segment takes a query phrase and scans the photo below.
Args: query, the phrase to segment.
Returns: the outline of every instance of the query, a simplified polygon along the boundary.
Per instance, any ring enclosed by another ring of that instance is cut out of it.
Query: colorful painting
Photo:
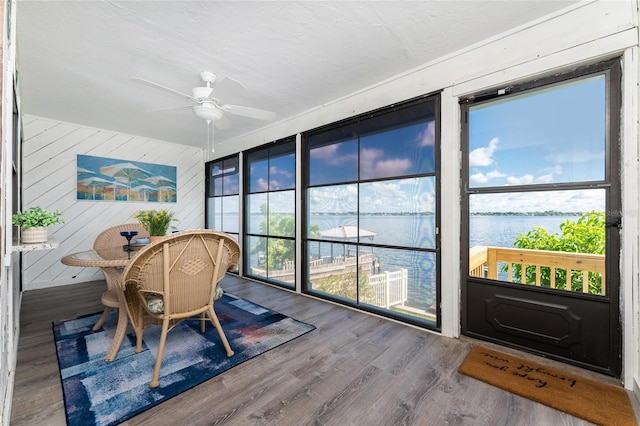
[[[166,202],[175,203],[177,199],[177,187],[176,183],[177,171],[176,167],[171,166],[82,155],[77,155],[77,200],[148,202]]]

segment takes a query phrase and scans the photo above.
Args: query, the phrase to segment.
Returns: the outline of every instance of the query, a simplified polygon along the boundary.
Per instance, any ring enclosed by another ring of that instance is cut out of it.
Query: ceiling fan
[[[174,107],[150,110],[150,112],[189,108],[193,111],[196,116],[206,121],[208,133],[207,141],[210,146],[210,152],[213,152],[213,140],[214,126],[219,129],[225,129],[231,127],[231,122],[225,117],[225,113],[265,121],[271,121],[276,118],[274,112],[251,107],[223,103],[220,98],[214,96],[214,82],[217,88],[223,90],[228,93],[244,91],[244,86],[238,82],[229,78],[225,78],[216,83],[217,78],[216,74],[209,71],[203,71],[199,74],[205,86],[193,87],[191,95],[179,91],[145,79],[136,77],[131,79],[156,88],[176,94],[186,98],[193,102],[193,104]]]

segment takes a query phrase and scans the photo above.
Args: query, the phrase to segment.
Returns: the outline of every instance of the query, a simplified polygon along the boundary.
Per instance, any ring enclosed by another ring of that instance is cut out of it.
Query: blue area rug
[[[158,387],[154,389],[149,388],[160,334],[160,326],[147,328],[144,333],[143,352],[135,354],[135,336],[132,330],[126,335],[116,359],[108,364],[104,360],[116,328],[116,317],[113,313],[101,330],[93,333],[91,329],[101,314],[95,314],[53,323],[53,328],[63,389],[66,415],[68,425],[114,425],[122,422],[243,362],[315,329],[312,325],[307,324],[226,293],[215,304],[215,310],[235,355],[231,359],[227,357],[217,332],[211,323],[207,323],[206,332],[201,334],[199,321],[184,321],[168,333]]]

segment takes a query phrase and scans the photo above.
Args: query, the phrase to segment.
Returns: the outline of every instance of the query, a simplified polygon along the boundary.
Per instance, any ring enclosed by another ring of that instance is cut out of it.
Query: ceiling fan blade
[[[156,109],[146,110],[146,112],[155,112],[166,111],[184,109],[189,108],[193,108],[193,105],[184,105],[182,106],[170,107],[164,108],[160,108]]]
[[[155,88],[177,94],[187,98],[188,99],[196,101],[198,100],[194,98],[190,95],[159,84],[145,79],[136,77],[132,77],[131,79],[142,83]]]
[[[231,121],[225,116],[223,116],[218,120],[214,121],[214,124],[216,128],[222,130],[230,128],[232,125]]]
[[[271,121],[276,118],[276,113],[251,107],[225,104],[222,107],[223,110],[235,115],[241,116],[267,121]]]
[[[215,83],[215,97],[223,103],[227,100],[240,97],[244,97],[244,93],[246,89],[243,84],[233,79],[228,77],[224,77]]]

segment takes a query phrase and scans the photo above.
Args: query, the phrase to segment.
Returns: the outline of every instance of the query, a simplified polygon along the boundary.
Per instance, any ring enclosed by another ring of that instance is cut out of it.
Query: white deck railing
[[[567,291],[572,291],[572,281],[575,275],[580,277],[578,286],[582,293],[594,293],[589,285],[589,276],[594,273],[599,279],[599,291],[594,294],[605,295],[606,286],[605,275],[605,255],[538,250],[496,247],[475,246],[470,249],[469,258],[469,276],[482,277],[514,283],[527,283],[527,268],[533,268],[535,280],[531,285],[553,288],[563,288]],[[556,273],[559,269],[565,272],[565,283],[556,282]],[[546,269],[549,273],[549,282],[541,282],[542,271]],[[519,276],[514,275],[515,265],[519,265]],[[501,273],[501,268],[504,264],[505,273]]]
[[[310,274],[317,277],[321,276],[338,275],[350,272],[355,272],[356,266],[360,265],[361,272],[368,276],[368,288],[364,291],[363,302],[388,309],[393,306],[404,305],[408,296],[408,269],[402,269],[391,272],[385,272],[372,275],[368,275],[372,269],[374,258],[371,253],[365,253],[357,257],[346,256],[326,257],[310,261]],[[293,261],[284,261],[281,268],[269,270],[268,277],[287,282],[295,282],[295,265]],[[263,268],[253,267],[252,274],[267,276],[267,270]]]
[[[372,294],[367,294],[365,302],[371,304],[381,307],[388,308],[398,305],[403,305],[407,301],[408,283],[408,272],[405,268],[400,270],[391,272],[386,272],[379,274],[369,276],[368,284]]]

